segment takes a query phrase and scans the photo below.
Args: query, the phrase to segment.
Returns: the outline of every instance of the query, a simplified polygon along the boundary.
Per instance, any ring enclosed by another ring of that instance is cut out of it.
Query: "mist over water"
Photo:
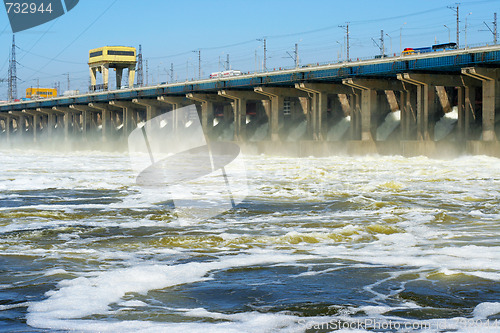
[[[317,324],[334,321],[347,323],[368,319],[447,325],[447,331],[469,332],[463,320],[500,319],[500,193],[500,160],[482,156],[465,157],[449,160],[392,156],[308,158],[290,158],[247,156],[245,160],[249,183],[249,196],[234,209],[201,222],[176,217],[163,192],[138,187],[127,153],[75,152],[65,153],[18,150],[1,150],[0,157],[2,171],[0,177],[0,331],[44,331],[48,330],[118,332],[146,331],[227,332],[303,332]],[[494,327],[483,332],[497,332]]]

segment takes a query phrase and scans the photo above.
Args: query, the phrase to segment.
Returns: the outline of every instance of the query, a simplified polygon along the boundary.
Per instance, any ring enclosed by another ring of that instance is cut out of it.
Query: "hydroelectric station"
[[[288,69],[213,78],[144,87],[133,87],[135,59],[135,50],[119,50],[104,48],[92,50],[89,63],[94,88],[96,71],[101,71],[107,81],[109,68],[117,67],[117,87],[120,88],[123,68],[129,69],[129,87],[123,89],[37,100],[22,101],[0,105],[0,144],[32,146],[65,142],[75,148],[97,147],[113,149],[125,144],[131,131],[160,114],[191,104],[196,104],[206,138],[212,140],[237,142],[243,149],[252,153],[281,154],[296,156],[325,156],[338,153],[357,154],[390,154],[438,156],[464,154],[500,155],[500,45],[482,47],[407,54],[401,56],[323,64],[316,64]],[[107,59],[101,52],[111,52],[121,59]]]

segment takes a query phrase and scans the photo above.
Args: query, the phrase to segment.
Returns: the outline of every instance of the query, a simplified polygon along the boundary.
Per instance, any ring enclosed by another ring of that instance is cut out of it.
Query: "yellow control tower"
[[[114,46],[107,46],[99,48],[93,49],[89,51],[89,64],[91,83],[91,90],[93,91],[97,90],[96,81],[97,72],[101,72],[103,76],[103,89],[108,90],[109,74],[109,68],[115,68],[116,72],[116,84],[117,90],[121,88],[123,69],[128,67],[129,73],[128,87],[133,87],[135,74],[136,56],[136,50],[134,47]]]

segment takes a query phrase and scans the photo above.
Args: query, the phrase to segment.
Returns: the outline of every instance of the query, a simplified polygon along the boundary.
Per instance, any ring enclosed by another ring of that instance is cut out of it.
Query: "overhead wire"
[[[115,4],[118,0],[114,0],[102,13],[98,16],[76,37],[65,47],[55,56],[52,58],[36,72],[30,77],[27,79],[31,79],[36,74],[47,66],[53,61],[56,59],[63,53],[86,32]]]

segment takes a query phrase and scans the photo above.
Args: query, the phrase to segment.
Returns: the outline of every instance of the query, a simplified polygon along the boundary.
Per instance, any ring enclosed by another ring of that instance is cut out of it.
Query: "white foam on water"
[[[473,313],[474,317],[477,319],[485,319],[491,316],[500,314],[500,302],[485,302],[479,304],[474,308]]]
[[[445,114],[440,120],[436,122],[434,129],[434,141],[439,141],[443,139],[450,134],[455,127],[457,123],[458,119],[458,107],[454,106],[451,111]]]
[[[10,304],[4,305],[0,305],[0,311],[8,310],[18,308],[28,307],[31,303],[32,302],[21,302],[23,303]]]
[[[54,268],[56,269],[52,269],[45,272],[44,276],[62,275],[66,275],[71,274],[66,271],[66,270],[58,268]]]
[[[125,307],[146,307],[149,305],[141,301],[135,300],[129,300],[131,301],[126,301],[118,303],[118,305]]]
[[[109,312],[109,305],[113,303],[119,303],[126,293],[137,293],[144,294],[151,290],[162,289],[177,285],[204,281],[210,279],[207,274],[214,271],[237,267],[271,264],[289,262],[309,258],[309,256],[299,255],[292,255],[255,250],[252,254],[239,255],[222,258],[218,261],[208,262],[193,262],[176,265],[140,264],[129,268],[117,269],[99,273],[92,277],[80,277],[70,280],[63,280],[58,285],[58,289],[46,293],[47,299],[40,302],[32,303],[28,309],[27,321],[30,326],[51,329],[70,329],[87,330],[90,323],[84,320],[76,322],[66,320],[80,318],[96,314],[105,314]],[[99,330],[108,330],[104,327],[110,323],[103,323]]]
[[[385,118],[383,123],[377,129],[376,136],[376,140],[379,141],[385,141],[394,131],[400,124],[401,120],[401,110],[397,110],[393,112],[389,112]]]
[[[228,315],[194,309],[190,312],[185,313],[201,320],[194,322],[175,322],[167,323],[161,322],[132,320],[117,322],[110,322],[94,320],[68,320],[64,321],[54,320],[47,321],[51,329],[65,330],[83,332],[147,332],[145,333],[168,332],[219,333],[239,333],[243,332],[254,333],[271,332],[294,333],[304,332],[304,326],[299,322],[301,318],[285,314],[274,314],[254,312],[245,312],[240,314]],[[204,322],[200,319],[213,320],[217,322]]]
[[[41,302],[29,304],[29,321],[47,329],[103,331],[157,331],[162,330],[216,332],[236,331],[242,332],[302,330],[293,323],[302,319],[282,314],[260,314],[250,312],[232,315],[214,313],[203,309],[186,310],[184,316],[201,318],[198,322],[162,323],[146,321],[82,320],[88,314],[111,314],[110,305],[131,308],[143,307],[147,301],[125,300],[123,295],[130,293],[146,293],[151,290],[208,279],[211,272],[245,265],[246,256],[223,257],[229,240],[248,237],[249,246],[265,247],[269,252],[284,246],[297,252],[305,250],[317,259],[337,259],[351,263],[351,267],[360,267],[368,265],[410,267],[422,280],[441,272],[445,276],[438,279],[454,279],[457,273],[500,282],[500,268],[496,226],[500,216],[497,206],[500,184],[500,159],[482,156],[464,157],[449,161],[435,161],[421,157],[408,159],[397,157],[344,157],[296,159],[259,157],[249,157],[252,176],[251,198],[271,203],[280,202],[298,204],[331,202],[333,209],[313,206],[307,214],[294,215],[293,208],[261,213],[244,218],[226,217],[209,221],[198,227],[187,222],[158,221],[147,217],[123,219],[108,216],[75,221],[45,217],[31,220],[20,217],[0,227],[2,233],[33,230],[34,238],[38,230],[78,226],[136,228],[147,226],[162,227],[189,225],[189,229],[182,229],[187,234],[192,231],[222,237],[221,245],[210,245],[221,259],[210,262],[169,265],[151,262],[137,264],[138,258],[159,255],[191,258],[188,248],[149,248],[147,242],[139,250],[101,247],[87,248],[96,238],[79,239],[68,234],[58,236],[63,244],[48,248],[32,245],[5,243],[5,254],[31,255],[35,258],[68,258],[105,263],[104,268],[134,264],[128,268],[110,268],[107,272],[75,273],[81,277],[64,281]],[[38,211],[54,210],[73,211],[83,207],[105,209],[110,212],[124,208],[141,209],[154,207],[149,202],[160,202],[166,193],[143,193],[132,185],[134,181],[124,163],[126,156],[117,154],[110,157],[100,153],[82,153],[83,159],[75,154],[46,157],[41,154],[19,154],[18,159],[0,152],[0,159],[7,170],[0,175],[0,190],[16,189],[20,190],[58,188],[113,189],[123,192],[123,201],[106,206],[95,205],[35,206]],[[474,312],[474,317],[481,318],[494,315],[499,303],[481,303]],[[265,255],[251,254],[255,259],[255,265],[301,260],[298,254],[287,255],[286,259],[264,260]],[[454,215],[454,211],[440,205],[456,205],[460,219],[445,223],[438,218],[440,214]],[[389,234],[368,230],[373,224],[394,227],[395,233]],[[386,306],[366,308],[372,316],[385,317]],[[50,268],[45,274],[49,276],[69,273]],[[327,269],[303,274],[316,275],[331,272],[334,268]],[[330,234],[351,235],[340,240],[328,238]],[[466,326],[456,325],[458,332],[468,332]],[[402,304],[400,308],[411,308],[414,304]],[[212,319],[220,322],[203,322],[202,318]],[[98,269],[90,263],[89,270]],[[347,207],[337,209],[342,202]],[[117,260],[108,266],[107,260]],[[331,318],[316,318],[325,322]],[[276,250],[270,257],[284,250]],[[4,207],[2,213],[10,210]]]

